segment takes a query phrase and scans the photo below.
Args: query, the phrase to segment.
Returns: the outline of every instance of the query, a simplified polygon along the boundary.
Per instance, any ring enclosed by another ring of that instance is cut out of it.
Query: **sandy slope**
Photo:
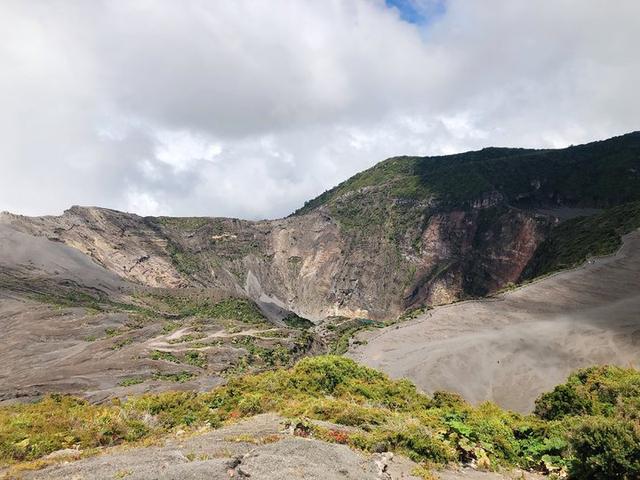
[[[94,289],[106,291],[113,291],[124,286],[125,282],[115,274],[101,267],[81,252],[64,244],[51,241],[44,237],[37,237],[20,232],[8,225],[1,223],[0,217],[0,273],[6,270],[32,278],[46,278],[54,281],[73,282]]]
[[[593,261],[578,269],[561,273],[489,300],[466,302],[438,308],[408,323],[362,334],[369,343],[352,348],[349,354],[352,358],[385,371],[394,377],[409,377],[427,392],[444,389],[459,392],[472,402],[493,400],[505,407],[521,411],[529,411],[538,395],[564,380],[569,372],[579,367],[605,363],[640,366],[640,230],[625,237],[624,245],[617,255]]]

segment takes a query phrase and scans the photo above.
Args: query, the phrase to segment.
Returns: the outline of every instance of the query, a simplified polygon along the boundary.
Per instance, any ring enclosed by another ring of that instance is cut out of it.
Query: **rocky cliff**
[[[414,206],[404,215],[415,217],[400,240],[390,239],[384,229],[345,229],[325,207],[307,214],[274,221],[252,222],[230,219],[204,219],[146,218],[105,209],[73,207],[61,216],[32,218],[5,215],[3,220],[18,230],[72,246],[89,256],[98,264],[132,282],[154,287],[175,288],[195,286],[216,288],[254,299],[267,308],[271,306],[293,311],[302,316],[317,320],[330,316],[385,318],[396,315],[408,307],[450,302],[469,294],[487,293],[516,280],[543,236],[549,222],[546,217],[505,208],[501,213],[492,208],[490,215],[480,208],[442,212],[428,216]]]
[[[100,265],[133,283],[166,288],[199,287],[215,288],[254,299],[266,309],[294,312],[315,321],[331,316],[362,317],[381,319],[393,317],[408,308],[447,303],[463,298],[491,293],[518,279],[557,219],[542,208],[571,207],[607,207],[640,199],[640,132],[605,141],[561,150],[490,149],[443,157],[399,157],[386,160],[314,199],[288,218],[256,222],[225,218],[189,218],[145,217],[99,208],[72,207],[59,217],[25,217],[3,213],[1,220],[17,230],[67,244],[83,252]]]

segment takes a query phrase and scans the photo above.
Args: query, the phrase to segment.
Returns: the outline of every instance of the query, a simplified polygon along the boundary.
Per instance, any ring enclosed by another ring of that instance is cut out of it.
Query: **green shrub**
[[[638,427],[629,422],[600,417],[590,417],[584,419],[572,433],[570,437],[570,442],[574,457],[571,463],[570,472],[572,478],[583,480],[630,480],[640,478],[640,434]]]
[[[306,393],[332,394],[339,385],[349,385],[356,380],[361,380],[367,383],[371,383],[385,379],[383,374],[374,370],[359,365],[352,361],[340,356],[326,356],[320,357],[306,358],[297,363],[292,372],[291,381],[294,387]]]
[[[307,319],[299,316],[294,312],[283,318],[283,322],[288,326],[292,328],[303,329],[307,329],[313,327],[314,323]]]
[[[175,373],[171,373],[155,372],[153,376],[154,379],[182,383],[186,382],[192,379],[196,375],[191,372],[185,371]]]
[[[167,392],[160,394],[149,394],[129,399],[123,408],[129,415],[138,416],[145,414],[151,415],[155,419],[154,423],[163,429],[168,429],[180,425],[191,426],[197,423],[199,424],[208,423],[217,427],[220,423],[220,418],[212,411],[207,402],[208,396],[194,392]]]
[[[555,387],[553,391],[542,395],[536,400],[535,414],[542,418],[549,420],[562,418],[566,416],[587,415],[621,416],[636,418],[640,413],[640,372],[634,369],[629,369],[613,366],[598,366],[579,370],[570,375],[566,383]]]
[[[131,386],[143,383],[145,379],[132,377],[130,378],[126,378],[119,382],[119,385],[124,387]]]
[[[158,350],[154,350],[151,355],[151,359],[156,360],[166,361],[174,363],[180,363],[180,360],[171,352]]]
[[[201,368],[205,368],[207,365],[207,357],[204,353],[196,351],[189,351],[185,353],[184,358],[185,363]]]
[[[578,393],[574,385],[564,384],[556,386],[552,392],[544,394],[536,400],[535,407],[535,414],[545,419],[550,420],[561,418],[570,415],[592,414],[593,402],[590,398],[586,398]]]
[[[462,396],[456,393],[449,392],[443,391],[436,391],[433,395],[430,405],[435,408],[445,408],[464,407],[468,407],[467,403]]]

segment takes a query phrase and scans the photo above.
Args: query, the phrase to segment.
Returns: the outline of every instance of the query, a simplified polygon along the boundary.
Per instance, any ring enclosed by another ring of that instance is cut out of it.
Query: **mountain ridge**
[[[640,131],[610,139],[558,150],[537,150],[492,147],[443,157],[393,157],[365,170],[312,200],[292,214],[282,219],[254,221],[211,217],[146,217],[95,207],[72,207],[60,216],[30,217],[2,214],[3,221],[24,232],[63,242],[85,253],[97,263],[132,282],[160,288],[204,287],[225,289],[317,321],[330,316],[362,317],[388,320],[411,308],[433,305],[489,294],[521,279],[537,249],[549,235],[558,219],[540,209],[596,207],[605,209],[640,199]]]

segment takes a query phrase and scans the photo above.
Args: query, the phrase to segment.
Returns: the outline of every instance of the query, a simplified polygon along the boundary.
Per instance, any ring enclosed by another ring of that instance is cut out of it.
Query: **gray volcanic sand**
[[[89,287],[109,291],[125,286],[126,282],[113,273],[100,266],[80,251],[60,243],[51,241],[46,238],[33,236],[20,232],[5,224],[0,223],[0,273],[4,269],[34,278],[51,278],[57,280],[68,280]]]
[[[363,345],[354,345],[348,355],[359,362],[384,371],[396,378],[407,377],[428,393],[439,390],[456,391],[473,403],[491,400],[504,407],[522,412],[532,411],[536,396],[564,381],[569,373],[578,368],[599,364],[613,364],[638,367],[640,363],[640,230],[626,236],[621,250],[614,256],[593,260],[577,269],[560,273],[488,300],[470,301],[437,308],[407,323],[361,334],[358,339],[369,342]]]

